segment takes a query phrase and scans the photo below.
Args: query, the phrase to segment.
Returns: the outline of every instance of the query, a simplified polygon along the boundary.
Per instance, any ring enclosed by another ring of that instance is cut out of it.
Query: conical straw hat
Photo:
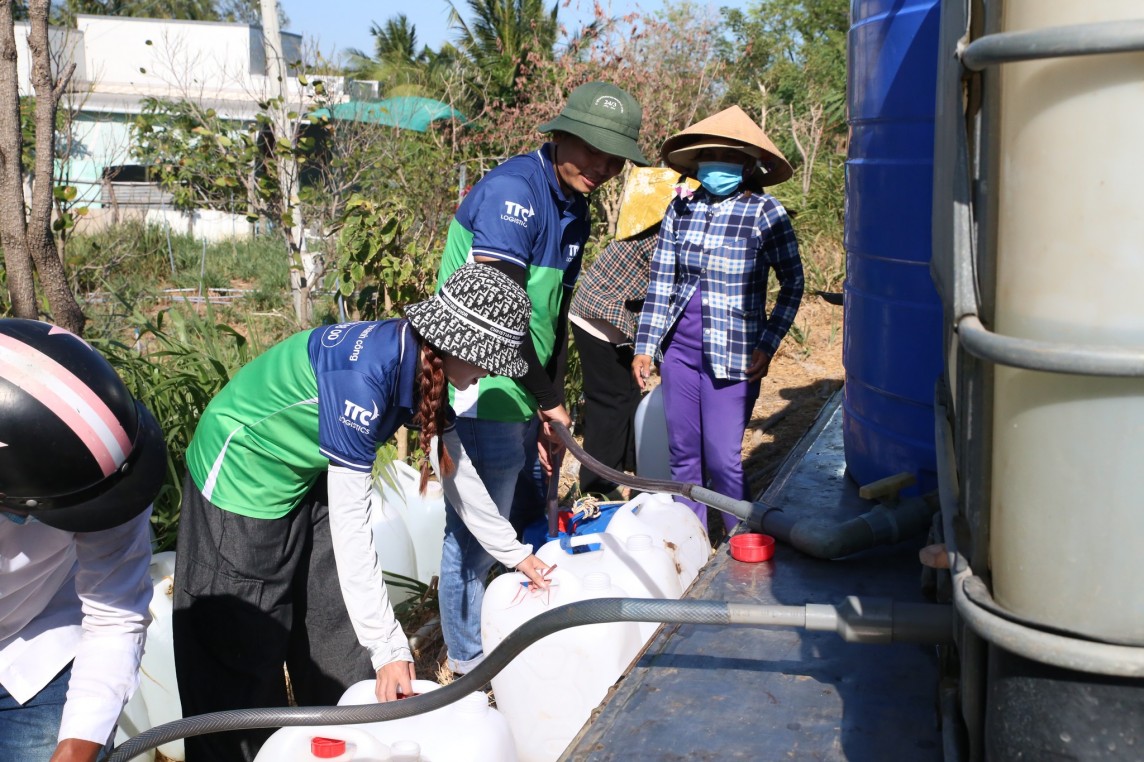
[[[669,164],[692,173],[696,171],[696,157],[700,149],[707,147],[727,147],[738,148],[760,160],[760,166],[755,175],[764,186],[773,186],[788,179],[794,174],[791,165],[758,125],[739,106],[732,106],[699,122],[668,138],[661,147],[661,157]]]
[[[690,178],[681,180],[679,172],[668,168],[656,167],[636,167],[630,171],[622,192],[615,237],[622,240],[639,235],[662,221],[676,185],[683,183],[693,190],[698,187],[698,182]]]

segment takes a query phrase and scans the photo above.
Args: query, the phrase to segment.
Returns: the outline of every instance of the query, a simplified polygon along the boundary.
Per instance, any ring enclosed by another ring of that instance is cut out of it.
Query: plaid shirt
[[[786,211],[773,196],[745,191],[716,202],[702,187],[689,199],[673,199],[662,224],[651,266],[651,278],[636,337],[635,354],[654,355],[696,291],[701,286],[704,354],[717,379],[745,380],[753,350],[757,348],[773,357],[794,319],[802,297],[804,282],[797,242]],[[774,268],[781,288],[769,318],[765,314],[768,270]]]
[[[614,326],[631,340],[635,335],[639,314],[647,288],[651,256],[657,240],[652,230],[648,234],[629,239],[612,241],[581,275],[570,309],[571,314],[585,318],[603,320]]]

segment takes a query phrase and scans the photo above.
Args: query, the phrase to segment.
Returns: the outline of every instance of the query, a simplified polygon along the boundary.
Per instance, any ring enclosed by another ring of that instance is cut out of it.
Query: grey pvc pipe
[[[991,65],[1039,59],[1109,54],[1144,50],[1144,20],[1122,20],[1116,21],[1055,27],[1033,30],[989,34],[972,42],[961,51],[961,59],[967,69],[979,71]]]
[[[811,556],[824,559],[837,559],[878,545],[894,543],[928,530],[937,509],[922,498],[907,499],[893,509],[879,504],[862,515],[841,523],[831,524],[815,519],[793,519],[781,510],[760,501],[754,502],[733,498],[697,485],[665,480],[648,480],[606,467],[587,454],[562,424],[552,423],[567,448],[583,465],[602,477],[631,488],[683,496],[743,520],[751,530],[763,532]]]
[[[849,642],[874,643],[903,642],[950,643],[952,634],[951,607],[931,604],[897,604],[891,601],[850,597],[839,607],[812,603],[805,606],[741,604],[710,600],[684,600],[608,598],[577,602],[548,610],[518,627],[472,671],[454,682],[433,691],[396,702],[353,706],[246,709],[220,712],[186,718],[153,728],[115,748],[109,762],[127,762],[140,754],[177,739],[212,733],[245,729],[356,724],[394,720],[438,709],[474,692],[487,683],[529,645],[554,632],[577,626],[613,622],[657,622],[684,624],[792,627],[835,632]]]
[[[1091,376],[1134,377],[1144,376],[1144,349],[1059,343],[1009,336],[992,332],[984,326],[977,315],[965,315],[957,322],[956,331],[964,349],[976,357],[1001,365],[1039,371]]]

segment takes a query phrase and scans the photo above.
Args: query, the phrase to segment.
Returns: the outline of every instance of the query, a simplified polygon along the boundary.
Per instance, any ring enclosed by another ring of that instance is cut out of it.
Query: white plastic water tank
[[[436,710],[396,720],[353,726],[367,731],[390,746],[396,755],[402,742],[415,742],[420,748],[420,757],[423,762],[484,762],[491,761],[516,762],[513,740],[506,718],[488,704],[488,696],[482,692],[473,692],[457,701]],[[338,702],[340,706],[376,703],[373,681],[362,681],[350,687]],[[439,689],[440,685],[432,681],[414,680],[413,690],[419,694]]]
[[[269,737],[255,758],[255,762],[314,762],[318,760],[331,760],[335,762],[391,762],[393,758],[390,748],[370,733],[356,726],[302,726],[281,728]]]
[[[635,656],[643,643],[636,622],[616,622],[580,626],[553,633],[528,646],[491,680],[498,707],[509,723],[519,759],[523,762],[551,762],[557,759]],[[595,598],[626,597],[626,591],[614,585],[606,573],[592,572],[580,578],[571,570],[559,566],[553,571],[549,590],[532,592],[526,590],[527,577],[517,572],[500,575],[489,584],[482,607],[482,642],[485,653],[491,653],[510,633],[532,618],[559,605]]]
[[[665,549],[673,560],[679,576],[681,588],[686,591],[711,556],[711,548],[706,530],[693,512],[684,504],[675,502],[671,496],[658,493],[640,493],[617,510],[612,517],[605,532],[616,536],[623,542],[636,535],[649,535],[657,546]]]
[[[1000,88],[995,196],[997,233],[993,331],[1010,336],[1091,347],[1110,346],[1139,351],[1144,345],[1144,319],[1140,291],[1144,278],[1144,215],[1140,211],[1144,121],[1144,51],[1111,55],[1057,58],[1006,64],[996,70]],[[1055,374],[996,366],[994,377],[992,489],[989,561],[996,600],[1008,610],[1030,621],[1117,643],[1144,645],[1144,595],[1139,579],[1140,548],[1144,545],[1144,474],[1139,455],[1144,425],[1144,379]],[[1139,20],[1143,8],[1140,0],[1104,0],[1092,4],[1060,0],[1006,0],[1001,31],[1006,33],[1071,25]]]

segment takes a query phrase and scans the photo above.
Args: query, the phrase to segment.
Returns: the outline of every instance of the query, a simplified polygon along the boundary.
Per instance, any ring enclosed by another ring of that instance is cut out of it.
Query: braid
[[[455,466],[444,445],[443,434],[446,419],[447,401],[446,379],[443,359],[436,349],[423,341],[421,352],[420,397],[419,415],[421,424],[420,435],[420,446],[426,456],[422,462],[420,470],[421,476],[419,488],[420,493],[424,495],[431,471],[429,455],[433,436],[438,436],[437,450],[438,462],[442,478],[453,473]]]

